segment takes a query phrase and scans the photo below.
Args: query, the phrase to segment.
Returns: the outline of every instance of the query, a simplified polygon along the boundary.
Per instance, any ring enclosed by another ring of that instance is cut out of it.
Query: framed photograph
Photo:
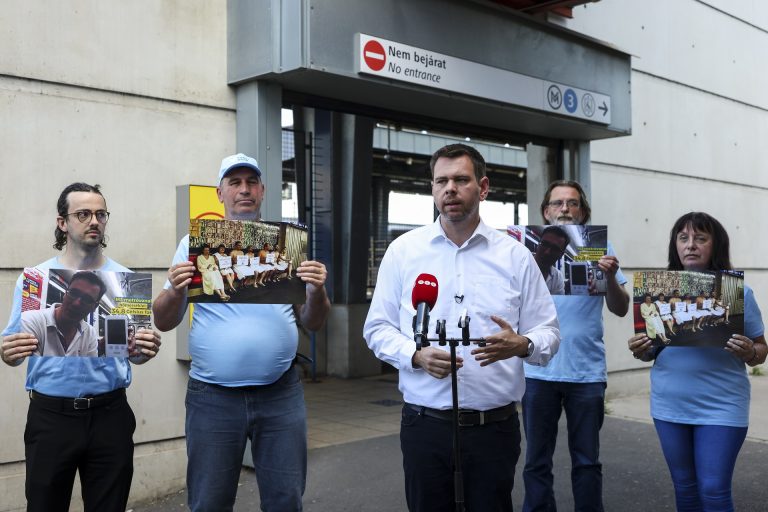
[[[634,329],[636,334],[645,334],[652,339],[655,346],[702,346],[723,347],[732,334],[744,334],[744,273],[740,271],[701,272],[683,271],[640,271],[634,273],[633,296]]]
[[[82,271],[51,269],[46,273],[34,268],[26,268],[23,274],[21,331],[35,334],[39,342],[37,356],[121,357],[139,356],[134,340],[136,331],[141,328],[151,328],[152,277],[149,273],[95,271]]]
[[[551,294],[580,296],[603,295],[607,294],[607,278],[596,262],[607,253],[607,226],[585,225],[562,225],[530,226],[512,225],[507,227],[507,233],[528,248],[534,256]]]

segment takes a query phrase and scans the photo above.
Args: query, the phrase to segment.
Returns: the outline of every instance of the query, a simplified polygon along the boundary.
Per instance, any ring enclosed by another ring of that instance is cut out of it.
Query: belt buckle
[[[92,398],[79,397],[74,399],[73,404],[74,410],[85,410],[90,408],[91,404]]]
[[[481,426],[485,424],[485,415],[483,411],[475,411],[471,412],[459,412],[459,416],[458,421],[460,427],[464,427]],[[477,417],[477,421],[472,421]],[[467,421],[463,421],[465,417]]]

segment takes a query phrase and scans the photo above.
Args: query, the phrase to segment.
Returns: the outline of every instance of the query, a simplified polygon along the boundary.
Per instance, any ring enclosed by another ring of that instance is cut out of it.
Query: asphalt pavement
[[[304,509],[308,512],[389,512],[406,510],[404,494],[399,437],[388,427],[368,438],[335,442],[331,444],[318,443],[309,452],[309,466],[307,487],[304,498]],[[674,493],[669,475],[654,428],[647,414],[647,394],[612,400],[608,405],[608,413],[601,434],[601,458],[603,465],[605,510],[625,512],[674,511]],[[737,511],[768,511],[768,486],[765,475],[768,465],[768,420],[765,394],[768,390],[768,377],[755,377],[753,381],[753,406],[750,433],[737,461],[732,490]],[[570,482],[570,459],[568,454],[564,420],[561,420],[555,459],[555,489],[558,508],[565,511],[573,509]],[[313,395],[335,386],[349,396],[355,396],[354,388],[372,388],[373,396],[396,396],[395,383],[380,381],[331,381],[327,388],[307,386],[307,399],[310,412],[310,430],[322,423],[313,407]],[[260,510],[255,476],[251,469],[243,468],[235,511]],[[183,490],[155,502],[133,506],[133,512],[158,512],[186,510],[186,494]],[[525,447],[523,438],[521,459],[518,463],[513,498],[515,510],[521,510],[523,497],[521,476]],[[399,418],[399,406],[391,399],[384,399],[387,417]]]

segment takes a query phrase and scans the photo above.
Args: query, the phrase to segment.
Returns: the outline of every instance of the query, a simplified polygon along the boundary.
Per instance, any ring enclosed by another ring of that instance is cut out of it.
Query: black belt
[[[91,409],[107,405],[121,398],[125,398],[125,388],[120,388],[107,393],[85,397],[69,398],[49,396],[32,390],[29,394],[31,400],[47,405],[49,407],[54,407],[63,411],[70,410],[84,410]]]
[[[464,427],[480,426],[491,423],[504,421],[511,417],[516,411],[516,402],[498,408],[482,411],[459,409],[459,426]],[[420,414],[437,419],[445,421],[453,421],[453,413],[452,409],[442,410],[406,403],[406,407]]]

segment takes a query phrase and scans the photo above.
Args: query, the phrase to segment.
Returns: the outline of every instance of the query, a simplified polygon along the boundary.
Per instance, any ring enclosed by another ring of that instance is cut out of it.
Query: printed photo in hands
[[[532,252],[552,295],[571,295],[576,296],[603,295],[607,294],[607,278],[597,264],[598,260],[607,253],[607,226],[589,225],[549,225],[535,226],[509,225],[506,232],[525,246]]]
[[[135,346],[135,333],[142,328],[151,329],[152,278],[150,273],[94,271],[82,271],[50,269],[47,274],[34,268],[26,268],[23,273],[21,331],[34,334],[38,341],[37,356],[80,357],[125,357],[140,356]]]
[[[304,282],[296,276],[296,268],[307,259],[307,229],[301,225],[284,222],[264,222],[209,219],[191,219],[189,229],[189,258],[195,265],[196,270],[188,291],[188,301],[195,303],[249,303],[272,304],[300,304],[306,301],[306,288]]]
[[[633,294],[634,334],[646,334],[656,346],[699,346],[724,347],[731,334],[744,334],[744,273],[740,271],[660,271],[639,271],[634,273]]]

